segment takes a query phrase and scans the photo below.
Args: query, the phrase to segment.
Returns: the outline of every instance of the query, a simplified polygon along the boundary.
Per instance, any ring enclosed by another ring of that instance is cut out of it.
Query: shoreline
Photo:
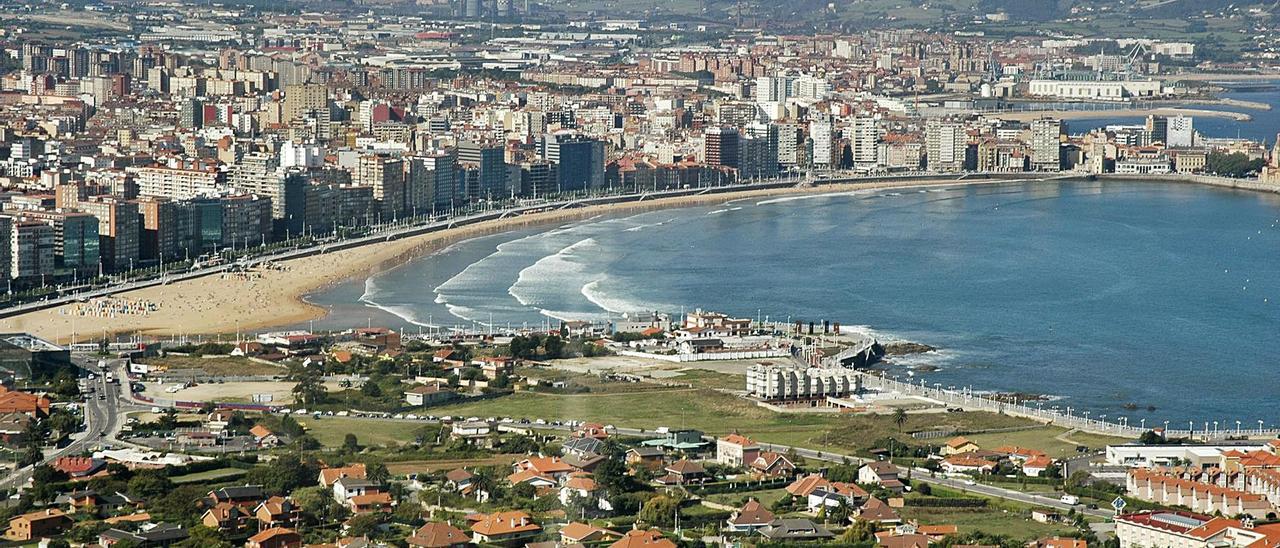
[[[440,250],[461,241],[518,229],[574,221],[605,214],[631,214],[656,210],[699,206],[735,199],[806,194],[824,194],[858,190],[940,186],[966,186],[1035,180],[1029,174],[1012,179],[997,178],[968,180],[948,177],[886,181],[818,184],[808,186],[742,190],[586,206],[580,208],[560,209],[465,225],[434,232],[277,262],[277,269],[256,270],[248,280],[230,274],[216,274],[118,293],[103,299],[125,305],[141,305],[155,308],[145,313],[123,313],[85,316],[77,313],[86,303],[72,303],[0,319],[0,328],[10,332],[27,332],[59,344],[92,341],[124,335],[143,335],[162,338],[239,333],[296,325],[328,316],[327,308],[307,302],[307,296],[363,276],[368,276]]]
[[[1098,110],[1036,110],[1000,113],[983,113],[986,117],[1017,121],[1031,121],[1046,116],[1052,116],[1063,120],[1088,119],[1103,117],[1123,118],[1128,117],[1144,117],[1149,115],[1168,116],[1189,116],[1230,119],[1241,122],[1251,121],[1253,117],[1249,114],[1231,111],[1172,107],[1160,107],[1158,108],[1133,108]]]
[[[702,206],[732,200],[774,196],[831,194],[860,190],[947,186],[970,186],[1034,182],[1050,179],[1029,173],[1007,178],[959,179],[955,176],[868,182],[851,182],[739,190],[638,201],[629,201],[548,211],[489,221],[278,262],[276,269],[258,270],[247,280],[231,274],[216,274],[119,293],[106,299],[119,303],[155,306],[150,312],[92,316],[76,315],[74,311],[86,303],[72,303],[0,319],[0,327],[10,332],[25,331],[59,344],[102,340],[109,337],[136,334],[160,338],[220,335],[295,326],[330,316],[328,308],[308,302],[307,297],[361,277],[369,276],[431,254],[462,241],[520,229],[575,221],[602,215],[625,215],[657,210]],[[1143,177],[1107,174],[1096,180],[1134,180],[1165,183],[1183,183],[1259,192],[1280,192],[1280,187],[1265,186],[1255,181],[1237,181],[1204,176],[1175,175]],[[1066,175],[1058,180],[1088,180],[1090,175]]]

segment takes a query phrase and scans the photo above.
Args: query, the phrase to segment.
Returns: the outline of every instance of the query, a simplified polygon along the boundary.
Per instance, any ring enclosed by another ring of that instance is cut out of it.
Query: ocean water
[[[554,325],[556,319],[602,319],[630,311],[706,308],[744,316],[838,322],[869,327],[883,339],[905,339],[937,346],[941,351],[912,358],[911,363],[935,365],[940,370],[916,375],[930,383],[1053,395],[1063,399],[1055,404],[1148,423],[1217,420],[1280,423],[1280,338],[1280,196],[1183,184],[1128,182],[1053,182],[1002,184],[734,200],[715,205],[596,219],[473,239],[375,275],[308,297],[333,311],[316,329],[371,324],[404,328]],[[1142,411],[1124,411],[1125,403],[1137,404]]]

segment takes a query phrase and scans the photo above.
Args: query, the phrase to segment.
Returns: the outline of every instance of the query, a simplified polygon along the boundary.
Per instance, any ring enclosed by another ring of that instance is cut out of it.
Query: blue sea
[[[596,219],[477,238],[308,298],[333,312],[315,328],[342,328],[369,323],[405,328],[551,325],[559,319],[604,319],[625,312],[703,308],[777,320],[830,320],[872,331],[883,340],[906,339],[940,348],[896,366],[930,364],[941,369],[917,375],[928,381],[983,390],[1032,392],[1060,397],[1059,405],[1146,421],[1229,420],[1280,422],[1280,337],[1280,195],[1170,183],[1116,182],[1042,182],[730,200],[716,205]],[[1124,411],[1125,403],[1137,404],[1142,411]]]

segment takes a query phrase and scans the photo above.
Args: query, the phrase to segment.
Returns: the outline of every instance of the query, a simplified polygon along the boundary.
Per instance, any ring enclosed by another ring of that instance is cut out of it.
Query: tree
[[[559,336],[552,335],[547,337],[543,344],[545,357],[553,359],[562,357],[564,350],[564,340]]]
[[[840,538],[841,542],[847,544],[859,544],[869,542],[875,539],[876,526],[867,520],[858,519],[844,531]]]
[[[385,464],[379,462],[375,463],[366,463],[366,477],[368,481],[380,484],[385,484],[390,478],[390,474],[388,469]]]
[[[354,453],[359,451],[360,449],[357,436],[353,433],[345,433],[342,447],[343,451]]]
[[[25,449],[18,461],[19,466],[23,467],[38,464],[43,460],[43,451],[38,445],[32,444]]]
[[[1252,173],[1260,171],[1265,164],[1265,159],[1250,159],[1248,155],[1240,152],[1228,154],[1221,152],[1212,152],[1207,155],[1205,170],[1210,173],[1237,178],[1245,177]]]
[[[321,486],[299,488],[292,493],[293,500],[297,503],[302,514],[309,519],[310,523],[316,524],[331,523],[338,521],[337,517],[342,509],[333,498],[331,491]]]
[[[379,398],[383,396],[383,390],[375,380],[371,378],[361,385],[361,394],[366,397],[371,398]]]
[[[313,405],[324,402],[327,392],[323,385],[321,376],[319,372],[298,364],[290,373],[290,379],[296,383],[292,390],[296,400],[303,405]]]
[[[900,407],[896,408],[893,414],[893,419],[899,431],[901,432],[908,419],[908,417],[905,409]]]
[[[161,496],[169,492],[173,489],[173,485],[165,475],[161,471],[151,470],[140,471],[131,478],[128,483],[128,493],[133,496],[144,499],[150,499]]]
[[[667,495],[657,495],[645,501],[638,515],[639,520],[647,524],[659,527],[670,527],[674,526],[676,514],[679,510],[680,500]]]
[[[203,525],[198,525],[188,530],[188,538],[174,545],[179,548],[233,548],[232,544],[223,539],[218,531]]]
[[[380,513],[375,512],[356,515],[348,521],[348,529],[347,534],[351,536],[368,536],[374,532],[383,522],[384,516]]]

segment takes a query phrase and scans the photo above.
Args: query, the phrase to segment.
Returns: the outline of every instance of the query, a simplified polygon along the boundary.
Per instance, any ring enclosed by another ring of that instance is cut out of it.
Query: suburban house
[[[863,489],[855,484],[840,482],[830,482],[823,486],[816,487],[807,495],[806,506],[811,513],[816,513],[823,508],[832,509],[843,505],[849,508],[857,508],[863,505],[871,496]]]
[[[303,545],[301,535],[292,529],[276,527],[264,530],[250,537],[245,544],[245,548],[299,548]]]
[[[954,455],[969,452],[977,451],[981,448],[975,443],[962,436],[950,440],[939,450],[943,456]]]
[[[948,473],[966,473],[989,474],[994,470],[996,463],[979,457],[962,454],[956,454],[947,457],[941,461],[941,466],[944,471]]]
[[[456,394],[446,386],[439,384],[427,384],[413,387],[403,392],[404,397],[407,405],[416,406],[432,405],[449,401]]]
[[[365,479],[367,476],[366,466],[362,463],[356,463],[345,467],[327,468],[322,469],[319,474],[319,484],[324,487],[328,488],[333,486],[336,481],[344,478]]]
[[[532,457],[519,461],[513,465],[516,472],[529,471],[533,471],[539,475],[547,477],[558,483],[561,479],[574,471],[573,467],[558,457]]]
[[[258,505],[254,511],[254,516],[262,528],[283,527],[295,527],[298,522],[300,510],[292,501],[280,496],[273,496]]]
[[[462,530],[447,523],[427,523],[416,530],[406,540],[408,545],[415,548],[461,548],[470,545],[471,537]]]
[[[513,486],[521,484],[528,484],[540,490],[546,490],[557,486],[560,483],[553,477],[542,474],[532,469],[526,469],[511,474],[505,479]]]
[[[462,468],[458,468],[447,472],[445,476],[445,485],[446,489],[466,496],[470,495],[473,487],[474,474]]]
[[[514,511],[498,512],[484,516],[471,526],[472,536],[472,542],[477,543],[499,544],[512,543],[521,539],[535,536],[541,533],[542,528],[534,522],[528,513],[516,510]]]
[[[672,541],[664,537],[661,531],[655,529],[647,530],[634,529],[628,532],[620,539],[609,545],[609,548],[677,548],[677,545]]]
[[[244,507],[227,502],[220,502],[207,509],[201,517],[201,523],[207,527],[225,532],[237,532],[245,529],[250,518],[250,511]]]
[[[902,519],[894,509],[884,502],[875,498],[871,498],[866,501],[855,515],[855,519],[881,525],[894,525],[902,523]]]
[[[568,505],[573,498],[577,497],[594,501],[594,506],[603,511],[609,511],[613,509],[612,504],[602,496],[597,482],[592,478],[584,474],[569,477],[559,491],[558,497],[562,504]]]
[[[1039,450],[1010,445],[996,447],[993,451],[1000,454],[1004,457],[1019,463],[1022,463],[1034,457],[1042,457],[1047,456],[1045,452]]]
[[[58,534],[62,532],[71,525],[72,519],[58,509],[46,509],[20,515],[10,519],[9,528],[5,531],[4,538],[10,541],[24,542]]]
[[[875,461],[866,464],[859,469],[857,479],[858,483],[866,485],[878,485],[885,489],[895,493],[901,493],[904,489],[904,485],[900,479],[900,469],[890,461]]]
[[[187,529],[181,525],[168,523],[160,523],[156,524],[145,524],[135,531],[129,531],[113,528],[99,533],[98,544],[104,547],[109,547],[122,543],[130,543],[141,548],[145,548],[169,546],[186,539],[189,535]]]
[[[1046,470],[1054,464],[1053,459],[1043,455],[1032,457],[1022,462],[1022,469],[1024,474],[1031,477],[1039,477],[1043,475]]]
[[[728,519],[727,526],[730,531],[742,533],[752,533],[766,527],[775,520],[775,515],[767,509],[756,499],[751,499],[742,508],[738,510]]]
[[[274,447],[281,444],[281,439],[273,432],[260,424],[256,424],[250,429],[250,433],[254,438],[259,447]]]
[[[760,534],[771,541],[780,542],[795,542],[806,541],[829,540],[835,537],[833,533],[807,519],[799,518],[784,519],[780,518],[775,520],[768,526],[759,530]]]
[[[363,494],[353,496],[347,499],[348,508],[354,514],[374,513],[378,512],[385,513],[390,513],[393,509],[394,501],[390,493],[378,491],[380,492],[370,492]]]
[[[634,468],[644,468],[650,470],[656,470],[661,468],[665,459],[665,452],[660,449],[653,447],[635,447],[627,450],[625,454],[625,461],[628,466]]]
[[[570,544],[574,543],[585,544],[593,544],[610,541],[619,538],[623,536],[622,533],[579,522],[572,522],[562,527],[560,531],[560,540],[562,544]]]
[[[514,361],[511,357],[489,356],[485,356],[473,360],[472,364],[480,368],[486,378],[490,380],[496,379],[500,376],[510,376],[514,371]]]
[[[349,477],[344,477],[333,483],[333,496],[339,503],[348,504],[353,497],[383,492],[380,484],[364,479]]]
[[[707,473],[701,464],[686,459],[682,459],[665,467],[666,475],[658,478],[654,481],[664,485],[680,485],[704,482],[707,478]]]
[[[582,423],[575,431],[574,437],[581,438],[593,438],[601,440],[605,439],[609,436],[607,427],[599,423],[589,422]]]
[[[485,421],[460,421],[452,424],[450,432],[450,438],[464,441],[472,445],[484,445],[488,443],[489,436],[493,431],[492,425]]]
[[[716,462],[728,466],[743,467],[754,461],[760,455],[760,447],[750,438],[734,433],[722,438],[718,438],[716,444]]]
[[[765,451],[760,453],[755,459],[749,461],[749,467],[751,471],[755,476],[763,478],[779,478],[788,477],[794,474],[795,469],[795,465],[781,453]]]
[[[566,440],[562,446],[562,452],[566,455],[572,455],[582,459],[589,459],[600,455],[604,450],[604,443],[601,438],[591,437],[573,437]]]
[[[221,488],[208,493],[207,499],[214,505],[225,503],[241,507],[250,510],[258,505],[261,501],[266,499],[266,495],[260,486],[246,485]]]

